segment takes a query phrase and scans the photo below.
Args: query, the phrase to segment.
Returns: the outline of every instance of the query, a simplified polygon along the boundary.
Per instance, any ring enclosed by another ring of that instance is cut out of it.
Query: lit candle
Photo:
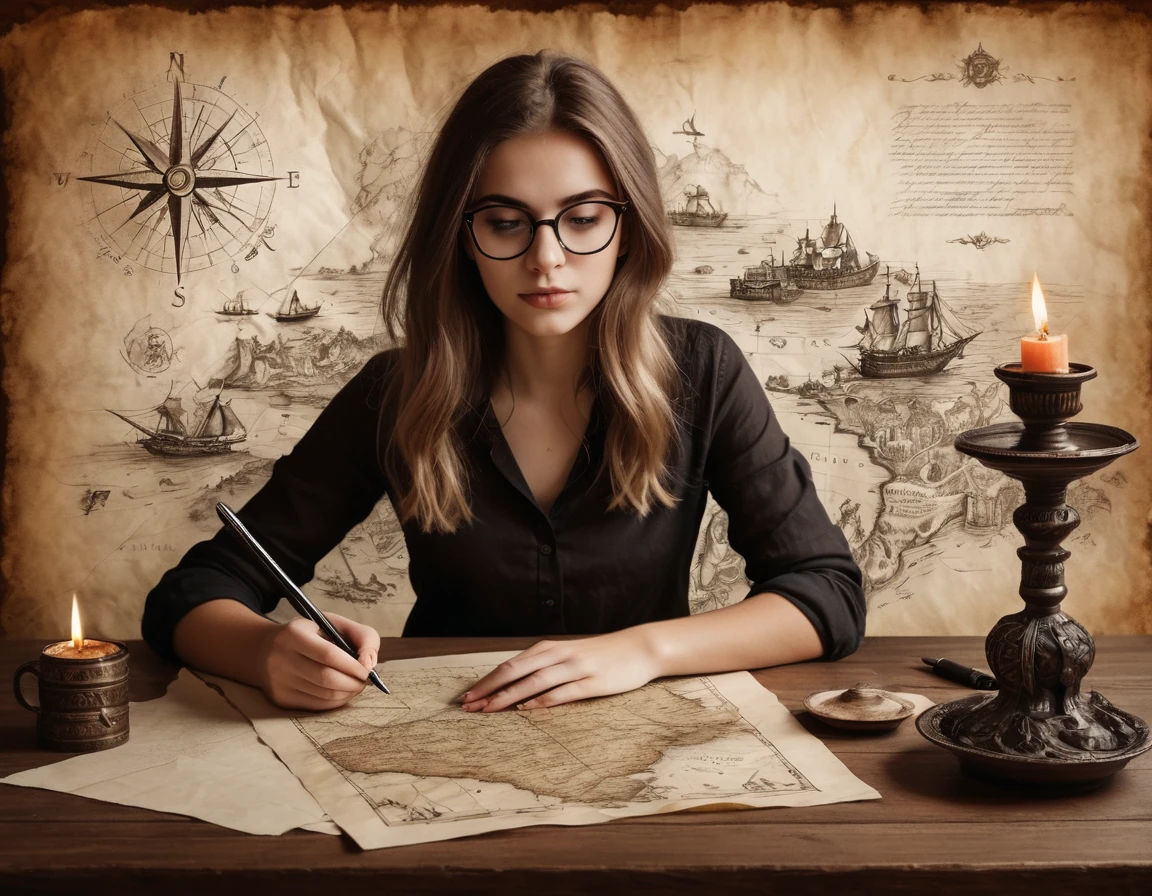
[[[72,620],[72,639],[47,645],[42,652],[51,657],[63,659],[90,659],[108,656],[121,650],[120,646],[106,641],[87,639],[83,637],[78,605],[77,596],[73,593]]]
[[[1054,373],[1065,373],[1069,372],[1067,335],[1049,335],[1046,307],[1037,276],[1034,274],[1032,294],[1032,306],[1037,332],[1035,336],[1021,336],[1021,369],[1027,372]]]

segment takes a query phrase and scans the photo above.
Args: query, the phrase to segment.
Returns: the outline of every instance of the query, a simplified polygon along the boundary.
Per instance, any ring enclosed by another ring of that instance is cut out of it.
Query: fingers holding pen
[[[328,613],[327,617],[340,634],[344,637],[357,653],[358,661],[369,671],[375,668],[378,662],[381,643],[380,635],[375,628],[355,621],[334,613]]]
[[[292,674],[323,692],[344,692],[352,694],[360,693],[364,689],[367,672],[361,666],[359,671],[364,673],[365,678],[361,678],[357,675],[350,675],[342,669],[337,669],[324,663],[315,661],[303,655],[293,668]]]
[[[272,702],[282,707],[315,710],[328,710],[344,705],[363,690],[367,682],[368,670],[365,665],[325,638],[314,622],[300,618],[275,629],[265,655],[264,691]]]
[[[322,667],[318,669],[295,671],[288,674],[284,682],[287,687],[326,704],[324,708],[342,705],[350,700],[363,690],[363,683],[359,681],[329,668]]]
[[[362,682],[367,680],[368,670],[364,665],[322,635],[318,626],[310,620],[298,619],[288,623],[289,628],[295,626],[301,634],[295,646],[300,654],[320,665],[330,667]]]

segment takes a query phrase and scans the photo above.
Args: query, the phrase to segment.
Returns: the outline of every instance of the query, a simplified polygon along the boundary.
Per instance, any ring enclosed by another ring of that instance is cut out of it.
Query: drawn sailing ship
[[[878,270],[879,256],[866,252],[867,264],[862,265],[857,250],[845,225],[838,222],[835,206],[832,216],[818,239],[812,239],[807,229],[804,238],[798,239],[797,245],[789,264],[789,273],[798,288],[803,289],[823,290],[865,286],[872,281]]]
[[[158,421],[151,427],[142,424],[123,413],[105,409],[145,434],[146,438],[138,440],[137,444],[154,455],[187,457],[220,454],[231,450],[232,445],[245,439],[248,432],[230,406],[230,401],[222,401],[218,392],[208,401],[195,400],[196,408],[190,421],[183,407],[181,398],[170,395],[157,407],[145,413],[158,415]]]
[[[730,297],[747,301],[768,301],[777,304],[790,304],[800,297],[800,289],[786,289],[787,268],[783,265],[777,265],[774,253],[770,250],[768,259],[762,260],[759,265],[745,267],[743,276],[730,278]]]
[[[687,200],[684,206],[668,213],[671,223],[680,226],[709,227],[720,227],[728,216],[727,212],[719,212],[712,206],[707,190],[698,185],[690,189],[684,191]]]
[[[305,306],[298,297],[297,291],[293,289],[290,296],[285,298],[277,310],[269,315],[279,322],[292,322],[307,319],[316,315],[320,309],[320,304],[313,307]]]
[[[908,306],[904,320],[900,319],[898,298],[892,297],[890,279],[886,273],[887,282],[884,297],[871,305],[872,319],[865,314],[865,324],[856,328],[863,336],[856,346],[860,353],[859,371],[864,377],[885,378],[923,376],[938,373],[956,357],[962,357],[964,348],[983,331],[974,331],[958,320],[941,298],[933,280],[931,292],[922,289],[918,264],[913,281],[906,295]]]
[[[388,582],[380,582],[375,572],[371,573],[368,582],[361,581],[357,576],[342,545],[336,548],[351,577],[351,583],[337,575],[330,576],[318,575],[314,578],[320,589],[330,597],[362,605],[372,605],[378,603],[383,595],[395,589],[395,584]]]
[[[217,314],[236,316],[254,315],[258,313],[257,309],[249,308],[244,301],[244,290],[240,290],[233,299],[225,294],[226,301],[221,309],[216,309]]]

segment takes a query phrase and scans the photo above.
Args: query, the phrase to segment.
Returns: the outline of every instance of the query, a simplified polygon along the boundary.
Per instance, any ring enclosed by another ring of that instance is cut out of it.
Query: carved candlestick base
[[[1064,563],[1071,554],[1060,546],[1081,522],[1077,511],[1066,503],[1067,484],[1097,471],[1139,447],[1136,439],[1123,430],[1107,426],[1064,422],[1081,410],[1080,384],[1096,376],[1094,368],[1075,363],[1068,374],[1023,373],[1016,364],[997,367],[996,376],[1009,385],[1011,406],[1024,424],[1002,424],[964,432],[955,440],[956,449],[1022,482],[1027,500],[1012,516],[1026,543],[1017,551],[1022,567],[1020,594],[1026,604],[1023,611],[1003,617],[990,632],[985,644],[988,663],[999,682],[998,694],[978,695],[931,708],[916,721],[923,736],[956,754],[968,772],[1027,782],[1074,783],[1106,778],[1152,746],[1148,724],[1117,708],[1095,691],[1083,696],[1079,685],[1094,661],[1095,645],[1089,631],[1060,610],[1065,595]]]

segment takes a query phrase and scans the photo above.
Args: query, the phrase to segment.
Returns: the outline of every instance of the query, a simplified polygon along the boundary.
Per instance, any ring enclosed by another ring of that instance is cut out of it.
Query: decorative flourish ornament
[[[999,82],[1002,78],[999,68],[1001,61],[993,57],[983,49],[982,44],[978,44],[977,49],[961,61],[962,75],[960,80],[964,86],[973,85],[978,88],[983,88],[993,83]]]

